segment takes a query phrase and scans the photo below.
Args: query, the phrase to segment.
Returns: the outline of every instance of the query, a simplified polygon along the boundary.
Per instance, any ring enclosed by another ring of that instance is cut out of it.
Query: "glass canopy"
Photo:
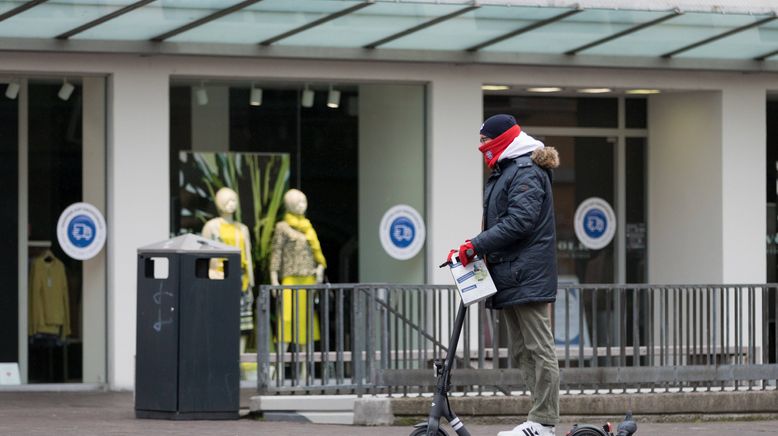
[[[219,55],[227,47],[242,48],[249,55],[260,55],[271,46],[275,54],[287,49],[348,49],[353,57],[391,54],[397,58],[413,53],[414,59],[423,59],[425,55],[441,59],[499,62],[500,56],[538,55],[557,59],[551,63],[577,59],[622,60],[626,63],[641,58],[658,60],[745,61],[757,69],[778,64],[778,23],[775,12],[741,13],[685,12],[676,8],[664,10],[639,10],[522,6],[510,1],[493,1],[482,5],[461,0],[441,1],[383,0],[96,0],[0,1],[0,43],[4,50],[23,40],[26,47],[49,40],[61,40],[60,48],[78,50],[85,42],[119,46],[123,43],[143,43],[146,50],[163,51],[167,47],[198,49],[197,53]]]

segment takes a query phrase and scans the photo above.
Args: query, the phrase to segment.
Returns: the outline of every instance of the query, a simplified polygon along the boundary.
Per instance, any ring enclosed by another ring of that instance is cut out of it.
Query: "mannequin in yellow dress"
[[[248,336],[253,329],[253,319],[251,311],[253,299],[252,290],[254,279],[251,244],[248,226],[234,220],[234,215],[238,205],[238,197],[236,192],[229,188],[222,188],[217,191],[215,198],[215,203],[220,216],[207,221],[202,230],[202,236],[207,239],[216,240],[240,249],[241,255],[242,286],[241,309],[241,335],[240,350],[242,354],[245,350]],[[217,259],[212,259],[210,267],[210,277],[215,278],[224,278],[223,263]]]
[[[283,196],[286,212],[283,219],[276,224],[271,245],[270,264],[270,279],[272,285],[312,285],[322,282],[326,264],[317,235],[310,222],[304,215],[308,205],[306,196],[298,189],[291,189]],[[308,343],[307,306],[307,290],[284,290],[282,294],[283,302],[283,313],[279,320],[277,328],[278,341],[282,343],[282,349],[286,349],[289,343],[303,345]],[[313,342],[320,339],[318,316],[313,315]],[[293,294],[298,298],[293,301]]]

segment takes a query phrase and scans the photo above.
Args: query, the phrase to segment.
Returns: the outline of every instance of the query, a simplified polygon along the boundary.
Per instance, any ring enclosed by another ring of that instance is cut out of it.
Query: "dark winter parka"
[[[509,306],[534,302],[552,302],[556,300],[557,278],[555,225],[551,178],[551,169],[559,165],[558,154],[553,147],[545,147],[519,157],[501,161],[494,167],[485,187],[484,200],[483,231],[472,240],[476,253],[485,258],[498,292],[487,301],[487,306],[496,309],[501,309]]]

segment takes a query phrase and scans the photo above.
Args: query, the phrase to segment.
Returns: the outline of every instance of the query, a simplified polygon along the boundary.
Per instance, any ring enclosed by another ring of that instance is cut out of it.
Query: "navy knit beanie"
[[[499,114],[490,117],[483,123],[480,130],[480,134],[492,139],[496,138],[518,123],[513,116],[505,114]]]

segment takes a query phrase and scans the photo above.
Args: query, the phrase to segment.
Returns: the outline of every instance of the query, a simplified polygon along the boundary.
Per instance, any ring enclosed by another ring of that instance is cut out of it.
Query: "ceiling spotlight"
[[[58,92],[58,96],[61,100],[66,101],[70,98],[75,88],[72,84],[68,82],[66,78],[63,80],[63,84]]]
[[[597,94],[613,92],[611,88],[581,88],[583,89],[578,89],[577,92],[587,94]]]
[[[657,89],[631,89],[626,91],[626,94],[638,95],[642,95],[659,94],[661,91]]]
[[[340,91],[337,90],[330,86],[328,97],[327,106],[330,108],[338,108],[340,103]]]
[[[526,91],[536,93],[551,93],[558,92],[562,91],[562,88],[558,87],[530,87],[532,88],[527,88]]]
[[[301,106],[305,108],[309,108],[313,106],[315,94],[313,90],[309,89],[308,85],[306,84],[301,96]]]
[[[498,85],[484,84],[486,85],[482,85],[481,89],[485,91],[500,91],[509,90],[510,88],[509,86],[505,85]]]
[[[8,83],[5,93],[5,96],[9,99],[13,100],[17,98],[20,88],[20,84],[17,80],[13,80]]]
[[[197,88],[195,92],[196,98],[198,105],[203,106],[208,104],[209,98],[208,100],[208,95],[203,83],[202,82],[198,88]]]
[[[263,91],[261,88],[257,88],[252,84],[250,95],[250,105],[253,106],[261,106],[262,102]]]

